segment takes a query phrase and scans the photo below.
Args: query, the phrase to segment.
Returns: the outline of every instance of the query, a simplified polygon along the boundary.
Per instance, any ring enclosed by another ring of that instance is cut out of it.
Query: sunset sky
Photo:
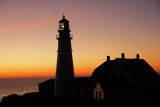
[[[56,36],[58,28],[58,22],[62,17],[63,13],[70,22],[71,32],[73,35],[72,43],[73,53],[74,68],[76,76],[87,76],[91,74],[95,68],[106,60],[106,56],[110,55],[112,60],[119,57],[121,53],[125,53],[127,58],[135,58],[137,53],[139,53],[141,58],[145,59],[157,72],[160,72],[160,0],[0,0],[0,78],[13,78],[34,77],[38,77],[55,76],[56,65],[57,57],[57,43]]]

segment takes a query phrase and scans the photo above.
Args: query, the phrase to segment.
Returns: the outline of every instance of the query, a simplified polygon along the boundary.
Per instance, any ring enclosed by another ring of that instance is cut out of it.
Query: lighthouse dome
[[[61,22],[65,23],[63,22],[69,22],[65,17],[65,15],[63,15],[63,18],[58,22],[63,23]]]

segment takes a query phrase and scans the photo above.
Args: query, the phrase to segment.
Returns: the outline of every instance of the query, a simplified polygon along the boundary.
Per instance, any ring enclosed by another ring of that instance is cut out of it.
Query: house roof
[[[143,59],[129,59],[115,58],[117,59],[113,60],[106,61],[94,70],[94,71],[91,77],[94,81],[94,82],[98,82],[97,81],[101,84],[102,88],[106,88],[106,86],[112,85],[118,86],[122,86],[122,84],[125,88],[125,86],[141,84],[152,84],[156,82],[156,81],[160,81],[160,77],[148,63]]]
[[[50,79],[48,80],[47,80],[43,82],[38,84],[40,86],[46,85],[53,84],[55,83],[55,79]]]

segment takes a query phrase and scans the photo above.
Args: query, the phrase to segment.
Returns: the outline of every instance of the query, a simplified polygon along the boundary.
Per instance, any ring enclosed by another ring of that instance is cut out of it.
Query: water
[[[40,83],[46,80],[51,79],[49,78],[25,78],[21,79],[0,79],[0,101],[1,101],[3,97],[11,94],[16,94],[21,95],[25,93],[34,92],[38,92],[38,83]]]

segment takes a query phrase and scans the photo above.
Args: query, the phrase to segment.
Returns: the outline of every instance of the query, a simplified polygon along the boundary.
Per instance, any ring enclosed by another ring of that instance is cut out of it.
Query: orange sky
[[[58,26],[58,22],[62,17],[63,12],[70,21],[71,30],[74,37],[72,41],[74,67],[76,76],[86,76],[91,75],[94,69],[106,60],[106,56],[110,55],[112,60],[119,57],[121,53],[126,53],[126,58],[135,58],[136,53],[139,53],[141,58],[145,59],[157,72],[160,72],[160,41],[160,13],[160,5],[157,5],[159,2],[155,0],[128,0],[130,1],[122,0],[121,2],[118,0],[71,0],[67,1],[63,0],[32,0],[34,1],[26,0],[0,0],[0,13],[1,11],[0,20],[0,78],[12,78],[35,77],[55,76],[57,56],[57,43],[56,37]]]

